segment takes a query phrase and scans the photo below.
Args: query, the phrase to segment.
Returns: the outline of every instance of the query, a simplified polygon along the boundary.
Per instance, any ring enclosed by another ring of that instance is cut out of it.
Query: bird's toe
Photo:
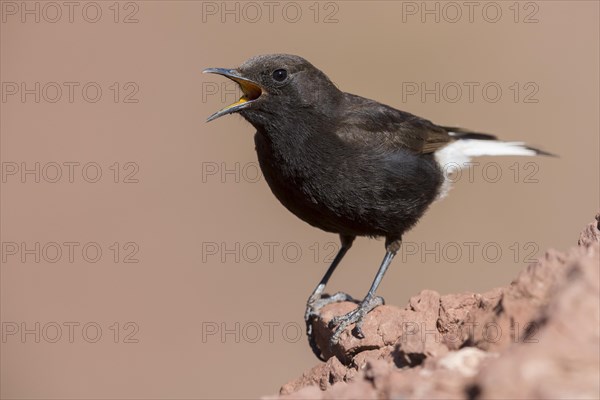
[[[349,301],[355,301],[351,296],[342,292],[338,292],[330,296],[328,295],[319,296],[314,298],[311,296],[307,303],[304,320],[307,322],[316,317],[320,315],[320,310],[327,305],[338,302]]]
[[[329,323],[330,329],[336,328],[330,340],[330,346],[336,345],[339,341],[341,335],[350,325],[355,324],[353,331],[354,336],[360,339],[364,339],[364,335],[362,328],[365,316],[375,308],[383,304],[384,304],[384,299],[379,296],[363,300],[358,306],[357,308],[344,315],[334,317]]]

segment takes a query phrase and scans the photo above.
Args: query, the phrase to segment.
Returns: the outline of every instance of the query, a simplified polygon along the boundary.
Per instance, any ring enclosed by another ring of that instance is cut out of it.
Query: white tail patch
[[[462,169],[469,167],[469,163],[472,157],[481,156],[534,156],[538,154],[536,150],[529,148],[522,142],[505,142],[493,140],[463,139],[465,140],[458,140],[440,149],[434,153],[436,160],[442,169],[444,176],[444,180],[437,200],[444,198],[447,194],[451,186],[452,180],[452,176]]]

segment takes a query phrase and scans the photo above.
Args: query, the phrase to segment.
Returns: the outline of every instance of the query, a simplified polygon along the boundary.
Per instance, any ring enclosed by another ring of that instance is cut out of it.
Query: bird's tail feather
[[[456,139],[435,152],[435,158],[445,174],[451,175],[464,168],[468,167],[472,157],[483,156],[534,156],[538,155],[555,156],[554,154],[529,146],[522,142],[515,141],[511,142],[498,141],[495,136],[483,133],[469,131],[458,128],[445,128],[450,136]],[[444,198],[450,188],[451,180],[445,179],[438,198]]]
[[[464,150],[470,157],[477,156],[483,156],[487,155],[496,156],[504,155],[508,156],[513,155],[533,156],[537,155],[556,156],[556,155],[534,147],[529,146],[522,142],[505,142],[498,140],[496,136],[485,133],[471,131],[463,128],[451,127],[444,127],[450,136],[458,140],[450,144],[450,146],[458,142],[457,147]]]

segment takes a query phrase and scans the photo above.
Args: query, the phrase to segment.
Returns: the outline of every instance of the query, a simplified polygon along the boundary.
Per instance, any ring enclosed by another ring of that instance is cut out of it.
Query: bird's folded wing
[[[432,153],[454,140],[445,128],[438,126],[427,120],[406,112],[401,111],[377,102],[357,96],[351,95],[346,103],[344,115],[339,121],[336,132],[344,142],[370,145],[391,151],[403,149],[422,154]]]

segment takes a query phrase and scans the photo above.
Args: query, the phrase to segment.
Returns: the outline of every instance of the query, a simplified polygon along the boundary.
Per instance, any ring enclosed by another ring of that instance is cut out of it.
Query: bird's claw
[[[312,295],[307,302],[307,304],[304,319],[307,325],[307,335],[311,336],[312,332],[312,320],[319,316],[320,310],[327,305],[333,303],[345,301],[355,301],[351,296],[342,292],[338,292],[330,296],[327,295],[323,296],[319,294],[317,295]]]
[[[319,359],[324,360],[313,336],[313,327],[312,323],[314,319],[318,317],[321,309],[325,306],[332,303],[344,301],[356,301],[349,295],[342,292],[338,292],[330,296],[327,295],[323,296],[320,293],[314,294],[308,299],[304,318],[306,325],[306,331],[310,346],[314,353]]]
[[[350,324],[355,324],[353,331],[354,336],[362,339],[364,338],[364,334],[362,330],[362,326],[364,322],[364,318],[370,311],[384,303],[383,298],[379,296],[363,300],[358,306],[357,308],[344,315],[334,317],[329,323],[329,327],[332,329],[336,327],[334,333],[330,339],[330,346],[333,346],[337,344],[341,335]]]

